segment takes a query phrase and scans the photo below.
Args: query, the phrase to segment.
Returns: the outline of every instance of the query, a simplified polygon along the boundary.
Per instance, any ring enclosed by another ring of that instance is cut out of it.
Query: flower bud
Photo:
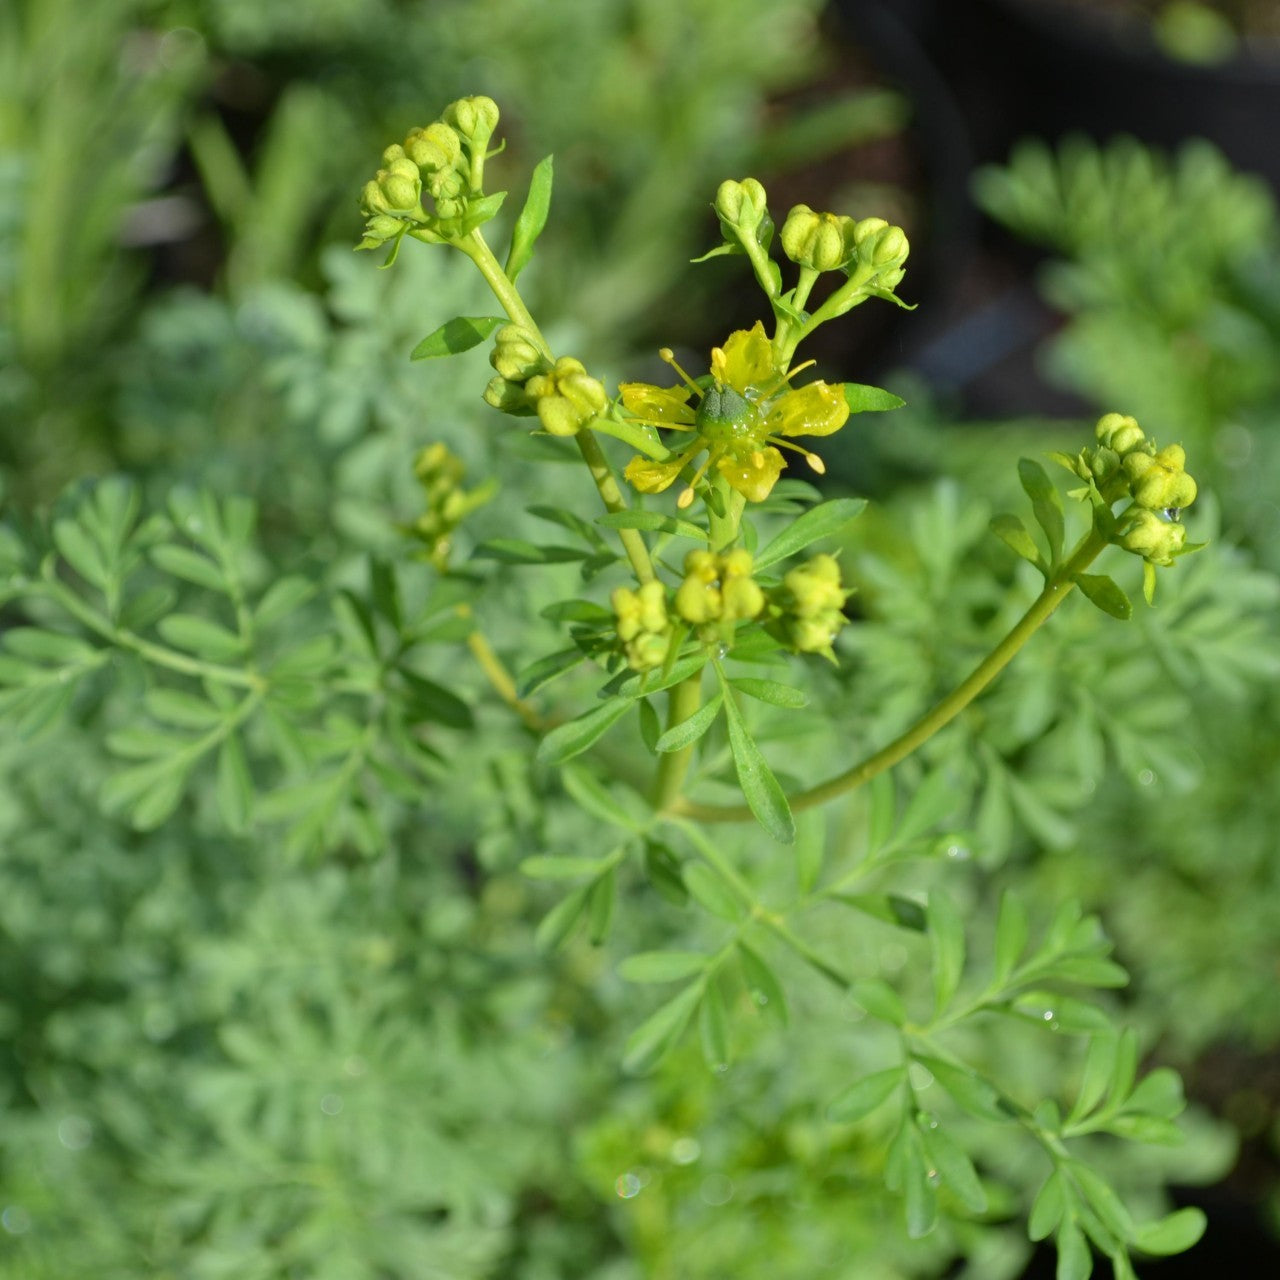
[[[424,171],[432,172],[453,167],[461,157],[461,141],[456,131],[448,125],[440,122],[434,122],[424,128],[418,127],[411,130],[404,143],[404,154]]]
[[[1100,418],[1095,428],[1096,437],[1100,444],[1121,456],[1128,454],[1142,444],[1145,438],[1144,434],[1136,421],[1133,417],[1116,413],[1108,413]]]
[[[745,233],[753,233],[765,216],[767,209],[766,193],[761,183],[753,178],[746,178],[740,182],[732,180],[723,181],[718,188],[714,204],[717,216]]]
[[[509,381],[501,375],[490,380],[482,396],[486,403],[503,412],[517,416],[529,416],[535,412],[535,402],[521,383]]]
[[[527,392],[536,402],[536,411],[545,430],[552,434],[565,436],[576,434],[583,426],[607,407],[608,399],[602,383],[587,374],[581,362],[571,357],[560,357],[548,373],[532,376],[525,385]]]
[[[753,619],[761,613],[765,606],[765,598],[761,587],[749,577],[726,577],[722,587],[722,615],[726,620]]]
[[[716,620],[720,617],[722,600],[720,590],[698,577],[687,577],[676,592],[674,604],[677,616],[687,622],[697,625]]]
[[[1134,452],[1125,457],[1123,464],[1133,498],[1142,507],[1152,510],[1187,507],[1195,500],[1197,489],[1194,480],[1184,470],[1185,452],[1180,445],[1169,445],[1153,455],[1142,452]]]
[[[1155,564],[1169,565],[1185,545],[1186,529],[1181,524],[1163,519],[1153,510],[1143,509],[1134,512],[1119,540],[1119,546]]]
[[[464,176],[456,170],[450,168],[431,171],[426,178],[427,189],[437,204],[437,211],[443,216],[454,216],[451,214],[445,214],[441,206],[445,202],[460,200],[465,193],[467,184]]]
[[[379,170],[376,176],[379,189],[386,202],[388,212],[399,211],[408,211],[418,206],[421,194],[421,181],[417,167],[407,158],[402,157],[391,161],[387,168]]]
[[[875,266],[884,266],[892,263],[904,261],[909,253],[909,243],[905,234],[901,228],[896,226],[890,226],[881,231],[872,241],[871,260]],[[859,246],[860,253],[863,246]]]
[[[671,627],[666,608],[665,587],[659,581],[650,581],[636,590],[620,586],[610,595],[615,617],[615,629],[627,656],[629,666],[635,671],[645,671],[658,667],[666,660],[671,636]]]
[[[847,264],[858,250],[855,238],[855,224],[852,219],[829,213],[816,213],[807,206],[799,204],[791,210],[781,232],[780,237],[784,251],[791,260],[804,267],[819,271],[834,271]]]
[[[669,622],[666,606],[666,593],[664,585],[656,580],[651,580],[640,587],[637,593],[639,606],[639,615],[642,628],[647,631],[657,633],[667,629]]]
[[[490,354],[490,363],[501,376],[512,382],[522,383],[534,376],[548,371],[551,367],[549,362],[538,348],[531,334],[525,329],[513,323],[501,327],[495,335],[495,345]]]
[[[499,119],[498,105],[490,98],[482,95],[463,98],[448,105],[442,114],[442,120],[453,127],[460,136],[472,145],[473,150],[485,147],[496,129]]]

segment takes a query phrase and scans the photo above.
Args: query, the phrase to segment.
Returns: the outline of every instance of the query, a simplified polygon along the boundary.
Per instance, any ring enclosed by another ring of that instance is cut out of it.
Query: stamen
[[[676,361],[672,349],[664,347],[659,352],[660,358],[666,363],[675,369],[687,386],[701,399],[703,391],[687,373]]]
[[[717,384],[722,385],[727,384],[727,358],[723,349],[715,346],[711,351],[711,371]]]
[[[795,377],[800,373],[817,364],[816,360],[810,359],[781,375],[770,384],[765,394],[771,397],[775,395]]]
[[[693,502],[695,495],[695,487],[700,481],[717,455],[713,450],[698,469],[686,489],[682,491],[677,500],[678,509],[687,509]]]
[[[802,454],[808,460],[817,456],[800,446],[775,435],[766,436],[766,442],[776,447],[793,451]],[[811,466],[815,465],[810,461]],[[815,470],[820,469],[815,466]]]
[[[825,474],[826,470],[825,464],[819,456],[813,453],[806,454],[806,460],[811,469],[820,475]]]

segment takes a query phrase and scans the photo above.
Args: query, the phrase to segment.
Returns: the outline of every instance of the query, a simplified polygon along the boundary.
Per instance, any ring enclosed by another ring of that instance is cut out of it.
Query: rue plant
[[[550,213],[553,160],[538,163],[501,257],[486,236],[506,197],[488,186],[499,112],[488,97],[463,98],[389,148],[363,192],[364,249],[386,248],[390,267],[407,238],[466,256],[493,292],[497,312],[448,318],[413,349],[415,359],[452,356],[489,342],[494,376],[478,391],[550,466],[574,451],[583,463],[582,502],[528,509],[561,531],[553,545],[504,536],[480,542],[462,563],[467,521],[498,494],[490,476],[469,488],[460,460],[439,440],[406,462],[422,485],[422,510],[405,523],[402,563],[374,562],[366,594],[345,585],[333,595],[339,633],[299,627],[316,587],[300,575],[254,587],[252,505],[182,492],[148,517],[131,487],[110,481],[70,500],[46,531],[0,538],[6,599],[24,603],[30,622],[4,634],[0,705],[23,733],[36,734],[113,662],[124,660],[145,715],[111,734],[110,748],[129,763],[104,783],[103,801],[144,831],[168,820],[205,764],[214,769],[218,807],[232,831],[285,822],[298,854],[344,842],[371,856],[385,849],[383,798],[406,804],[450,776],[446,734],[474,731],[473,709],[420,658],[426,650],[474,663],[531,744],[545,785],[606,833],[601,852],[535,844],[521,867],[558,891],[537,931],[548,951],[586,934],[603,945],[620,914],[696,910],[699,942],[641,950],[616,965],[623,980],[675,992],[636,1018],[623,1057],[636,1073],[675,1059],[690,1028],[715,1072],[752,1041],[762,1009],[783,1021],[805,968],[856,1018],[862,1043],[837,1094],[810,1098],[901,1202],[907,1234],[973,1257],[980,1231],[1020,1215],[1032,1240],[1055,1239],[1061,1280],[1084,1280],[1101,1252],[1121,1279],[1134,1276],[1130,1253],[1173,1254],[1195,1243],[1204,1222],[1194,1208],[1137,1222],[1110,1181],[1107,1142],[1176,1143],[1182,1088],[1171,1070],[1140,1074],[1138,1041],[1097,994],[1127,981],[1098,922],[1070,900],[1040,921],[1014,893],[1002,895],[991,936],[972,936],[958,902],[954,798],[938,759],[898,780],[891,773],[962,714],[1073,592],[1119,620],[1133,612],[1125,590],[1093,563],[1111,546],[1141,558],[1148,603],[1161,570],[1193,550],[1180,517],[1198,496],[1179,445],[1158,446],[1131,417],[1109,412],[1079,453],[1053,457],[1072,476],[1078,530],[1040,462],[1017,463],[1036,531],[1012,513],[993,520],[992,531],[1039,573],[1043,585],[1005,634],[918,718],[867,754],[851,754],[837,698],[825,715],[810,703],[816,668],[845,662],[857,603],[838,550],[867,503],[822,495],[800,477],[824,474],[823,441],[862,413],[894,410],[902,401],[878,387],[819,379],[796,353],[815,330],[867,302],[899,300],[909,247],[901,227],[794,206],[777,229],[760,182],[724,180],[714,198],[722,242],[705,255],[744,258],[765,298],[766,318],[726,335],[691,372],[666,348],[669,386],[627,381],[613,390],[574,353],[554,351],[518,286]],[[561,581],[566,564],[581,569],[574,592],[490,636],[476,623],[492,563]],[[982,1039],[995,1023],[1060,1042],[1071,1064],[1066,1096],[1049,1096]],[[890,973],[848,941],[869,926],[898,932],[910,963]],[[178,583],[218,600],[219,622],[204,608],[174,611]],[[780,745],[808,727],[825,745],[789,761]],[[526,651],[548,621],[562,632],[551,653]],[[830,907],[842,912],[837,932],[812,923]],[[1010,1133],[1032,1154],[1006,1164]],[[555,696],[590,679],[596,697]],[[511,671],[498,650],[521,655]]]

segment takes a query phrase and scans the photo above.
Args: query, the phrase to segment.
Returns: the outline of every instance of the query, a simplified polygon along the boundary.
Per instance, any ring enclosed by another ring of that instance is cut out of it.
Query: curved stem
[[[893,742],[835,777],[815,787],[787,798],[793,811],[811,808],[855,789],[904,759],[963,711],[1007,665],[1039,627],[1051,616],[1075,585],[1075,576],[1087,567],[1108,544],[1092,529],[1081,541],[1029,609],[977,668],[959,685]],[[680,798],[669,808],[671,813],[705,822],[752,821],[753,815],[746,805],[720,807],[700,804]]]
[[[457,248],[471,258],[512,321],[527,329],[547,359],[554,359],[551,350],[516,287],[509,278],[478,229],[455,244]],[[627,505],[612,469],[598,443],[589,429],[583,428],[574,437],[607,511],[614,513],[627,510]],[[652,580],[655,575],[648,549],[640,532],[634,529],[617,530],[621,542],[638,580],[642,583]]]

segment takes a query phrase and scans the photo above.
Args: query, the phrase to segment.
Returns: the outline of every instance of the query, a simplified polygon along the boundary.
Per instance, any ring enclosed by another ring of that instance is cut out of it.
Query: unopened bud
[[[747,233],[753,232],[766,215],[767,199],[765,190],[760,182],[753,178],[746,178],[741,181],[725,180],[718,188],[714,204],[715,210],[720,218]]]
[[[1126,455],[1143,443],[1145,436],[1134,417],[1114,413],[1108,413],[1100,418],[1095,428],[1096,437],[1100,444],[1122,456]]]
[[[787,256],[799,265],[818,271],[836,270],[848,263],[858,250],[855,237],[856,225],[852,219],[829,213],[816,213],[807,206],[799,205],[791,210],[780,234],[781,243]]]
[[[404,145],[405,155],[425,171],[430,172],[453,167],[461,156],[461,141],[456,131],[448,125],[438,121],[423,128],[414,128],[407,136]]]
[[[526,329],[514,324],[501,326],[495,335],[495,345],[490,354],[490,362],[497,372],[509,381],[524,382],[538,374],[545,373],[551,366],[536,344],[532,336]]]
[[[1153,510],[1142,509],[1135,512],[1119,540],[1119,545],[1153,563],[1161,565],[1169,565],[1184,546],[1186,537],[1185,525],[1165,520]]]
[[[481,95],[462,98],[448,105],[442,114],[443,121],[451,126],[475,148],[486,146],[499,121],[499,110],[497,104],[489,97]]]
[[[1188,507],[1194,501],[1197,491],[1195,481],[1184,470],[1185,452],[1180,445],[1169,445],[1154,455],[1141,452],[1130,453],[1124,460],[1124,468],[1134,500],[1141,506],[1153,510]]]
[[[421,181],[417,167],[407,158],[402,157],[392,161],[388,167],[378,171],[377,182],[388,207],[387,212],[408,211],[418,206],[421,194]]]

